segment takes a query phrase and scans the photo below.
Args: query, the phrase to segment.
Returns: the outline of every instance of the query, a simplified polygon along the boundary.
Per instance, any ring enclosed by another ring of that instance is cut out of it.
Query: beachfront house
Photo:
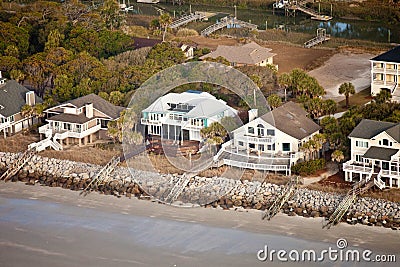
[[[62,103],[45,111],[47,124],[39,128],[39,133],[51,142],[47,142],[50,146],[62,149],[62,146],[74,144],[83,145],[94,142],[97,139],[108,139],[107,132],[107,123],[113,120],[117,120],[124,109],[123,107],[116,106],[95,94],[91,94]]]
[[[400,123],[393,123],[364,119],[356,126],[349,136],[351,143],[351,159],[343,164],[343,169],[346,181],[357,181],[374,179],[380,188],[389,187],[395,187],[400,188]]]
[[[371,64],[371,95],[375,96],[382,90],[386,90],[390,92],[392,96],[392,100],[400,102],[400,90],[398,85],[400,81],[400,46],[398,46],[376,57],[375,57],[370,60]]]
[[[215,122],[220,122],[222,118],[229,116],[234,116],[238,113],[236,110],[227,105],[225,101],[221,100],[206,92],[191,90],[181,93],[169,93],[159,98],[148,107],[142,111],[141,124],[145,126],[146,135],[150,135],[157,138],[176,141],[185,141],[189,140],[196,141],[202,141],[200,130]]]
[[[288,102],[283,105],[267,113],[262,116],[258,117],[255,110],[249,110],[249,116],[250,122],[233,131],[233,139],[222,145],[222,148],[214,158],[218,162],[237,167],[269,171],[280,171],[290,175],[290,167],[299,160],[304,158],[304,154],[300,150],[300,146],[312,138],[315,134],[319,133],[320,127],[312,120],[307,117],[307,112],[297,104],[293,102]]]
[[[199,58],[205,61],[207,58],[211,58],[215,59],[219,57],[222,57],[229,61],[232,66],[262,66],[273,65],[273,58],[276,54],[270,52],[271,49],[263,47],[254,42],[249,43],[241,46],[235,46],[219,45],[216,50]]]
[[[2,130],[4,138],[8,135],[10,135],[18,132],[25,128],[28,128],[31,124],[30,122],[36,123],[37,119],[33,117],[33,113],[24,117],[21,113],[21,109],[24,105],[28,105],[33,106],[37,103],[41,103],[42,101],[34,92],[29,90],[14,80],[7,80],[1,76],[1,71],[0,73],[0,133]]]

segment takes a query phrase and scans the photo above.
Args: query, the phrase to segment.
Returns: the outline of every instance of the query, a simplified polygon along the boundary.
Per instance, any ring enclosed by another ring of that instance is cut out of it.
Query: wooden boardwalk
[[[316,45],[318,45],[326,41],[330,40],[330,35],[328,34],[326,34],[326,30],[322,28],[318,28],[317,31],[317,36],[308,41],[304,43],[304,47],[306,48],[310,48]]]
[[[216,31],[226,27],[237,28],[248,28],[254,30],[256,30],[258,26],[254,24],[236,19],[237,18],[228,17],[224,17],[218,22],[212,25],[201,31],[201,35],[203,36],[207,36],[211,34]]]
[[[169,26],[169,28],[174,29],[187,24],[193,21],[201,20],[206,18],[207,17],[205,12],[196,12],[180,18],[172,22]]]

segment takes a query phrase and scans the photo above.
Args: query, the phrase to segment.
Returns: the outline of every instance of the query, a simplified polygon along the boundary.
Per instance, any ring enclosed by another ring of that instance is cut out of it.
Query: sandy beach
[[[310,219],[279,214],[270,221],[261,221],[259,211],[226,211],[218,209],[192,208],[178,208],[138,199],[119,198],[92,193],[84,197],[75,191],[41,186],[28,186],[22,183],[0,183],[0,266],[188,266],[268,266],[283,265],[277,262],[262,262],[257,259],[257,252],[266,245],[275,249],[323,249],[329,246],[336,247],[337,238],[345,238],[350,247],[371,250],[375,253],[399,255],[400,243],[400,232],[380,227],[354,226],[342,224],[328,230],[322,228],[323,219]],[[354,263],[339,262],[334,266],[354,266]],[[356,266],[364,266],[366,262],[359,262]],[[325,266],[331,266],[333,262],[325,262]],[[303,266],[311,266],[308,262]]]

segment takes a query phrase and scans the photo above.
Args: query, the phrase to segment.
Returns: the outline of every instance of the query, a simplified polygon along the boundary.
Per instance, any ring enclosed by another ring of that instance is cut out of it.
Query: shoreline
[[[78,191],[66,190],[59,188],[52,188],[44,186],[28,186],[22,183],[8,183],[0,182],[0,197],[8,199],[23,199],[33,201],[40,201],[88,209],[100,212],[108,212],[130,216],[139,216],[145,218],[154,218],[192,224],[197,224],[226,229],[233,229],[258,234],[268,234],[294,238],[311,242],[334,243],[339,238],[346,238],[351,246],[372,250],[383,253],[398,253],[400,246],[399,242],[400,232],[386,228],[361,225],[356,226],[344,224],[339,224],[329,229],[322,229],[323,218],[307,218],[296,216],[290,217],[281,213],[276,216],[270,221],[261,221],[261,212],[253,210],[224,210],[216,208],[180,208],[151,201],[146,201],[134,198],[117,198],[113,196],[106,196],[93,192],[85,197],[80,196]],[[0,207],[5,204],[2,200]]]

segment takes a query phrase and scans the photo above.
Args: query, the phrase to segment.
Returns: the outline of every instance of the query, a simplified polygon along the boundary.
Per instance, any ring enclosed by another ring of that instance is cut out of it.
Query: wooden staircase
[[[273,218],[281,209],[283,205],[293,197],[297,191],[301,183],[300,177],[296,176],[297,177],[292,177],[289,182],[285,185],[284,189],[282,190],[280,194],[275,200],[268,210],[264,211],[262,215],[262,220],[266,219],[269,220]]]
[[[190,179],[196,174],[184,173],[179,179],[178,181],[172,188],[168,194],[164,199],[161,199],[162,201],[166,203],[171,204],[179,197],[187,185],[190,181]]]
[[[342,200],[336,209],[329,218],[327,222],[323,226],[323,228],[329,228],[339,223],[345,214],[356,201],[359,196],[367,191],[376,184],[377,178],[377,173],[373,173],[369,180],[363,180],[354,184],[352,188],[348,192]]]
[[[120,157],[118,156],[114,156],[97,174],[93,177],[91,181],[87,186],[81,193],[82,194],[86,195],[92,190],[94,190],[98,188],[98,186],[106,183],[111,180],[111,175],[114,171],[117,166],[120,162]]]
[[[201,12],[196,12],[194,13],[193,13],[178,19],[172,22],[169,26],[169,28],[174,29],[186,24],[187,24],[193,21],[201,20],[206,18],[206,17],[205,13]]]
[[[4,172],[0,178],[0,180],[8,181],[13,176],[18,173],[18,172],[36,153],[36,151],[37,150],[28,148],[26,151],[25,151],[15,160],[11,164],[6,171],[7,172]]]

